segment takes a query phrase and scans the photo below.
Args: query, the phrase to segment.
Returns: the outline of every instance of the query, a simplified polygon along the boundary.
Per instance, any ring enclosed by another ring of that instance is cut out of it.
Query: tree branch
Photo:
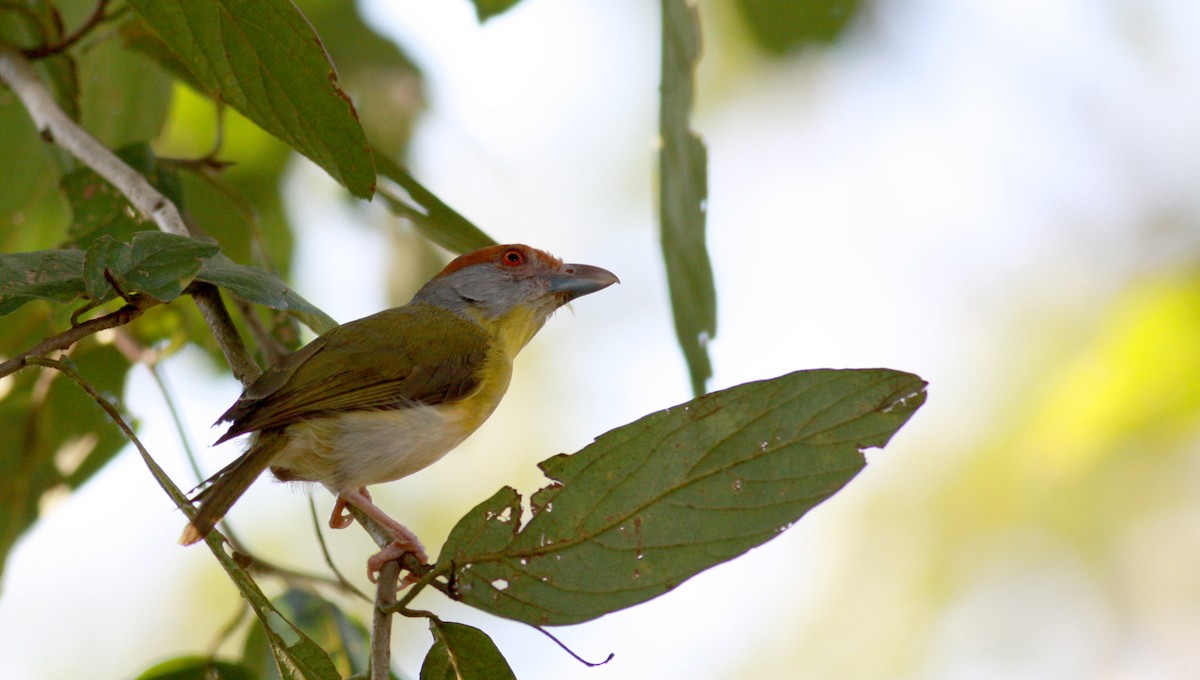
[[[382,566],[378,580],[372,626],[369,675],[369,680],[388,680],[390,673],[390,651],[392,624],[392,614],[390,610],[394,606],[399,582],[400,565],[395,561],[389,561]]]
[[[128,199],[131,205],[155,224],[161,231],[184,236],[191,235],[176,206],[137,172],[64,113],[22,52],[4,41],[0,41],[0,80],[10,87],[25,107],[37,128],[44,138],[57,144],[114,186]],[[243,384],[248,384],[261,373],[245,347],[219,297],[215,292],[192,295],[234,373]]]
[[[46,339],[19,355],[0,364],[0,377],[6,376],[28,365],[31,357],[45,356],[55,351],[67,349],[89,335],[105,330],[125,325],[137,318],[148,308],[161,303],[153,298],[143,295],[137,295],[130,298],[130,303],[109,314],[87,321]]]

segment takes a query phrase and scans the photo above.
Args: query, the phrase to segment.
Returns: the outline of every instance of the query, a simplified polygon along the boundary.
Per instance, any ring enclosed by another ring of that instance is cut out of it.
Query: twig
[[[19,355],[0,364],[0,377],[6,376],[31,363],[33,358],[43,356],[59,350],[65,350],[89,335],[105,330],[124,325],[139,317],[146,309],[161,303],[150,297],[141,295],[132,297],[130,303],[111,313],[82,323],[46,339]]]
[[[129,200],[130,204],[164,232],[185,236],[191,235],[176,206],[137,172],[64,113],[22,52],[4,41],[0,41],[0,81],[9,86],[20,100],[44,138],[59,145],[115,187]],[[231,322],[225,323],[228,317],[216,293],[193,296],[236,376],[246,385],[260,373]]]
[[[315,502],[310,495],[309,501],[310,513],[315,533],[323,556],[327,565],[337,580],[341,583],[343,587],[365,600],[370,599],[347,580],[344,575],[334,562],[323,533],[321,529],[321,522],[317,512]]]
[[[22,50],[22,54],[28,59],[38,59],[65,51],[105,19],[105,10],[111,0],[98,0],[92,13],[84,23],[71,34],[52,43],[29,49]]]

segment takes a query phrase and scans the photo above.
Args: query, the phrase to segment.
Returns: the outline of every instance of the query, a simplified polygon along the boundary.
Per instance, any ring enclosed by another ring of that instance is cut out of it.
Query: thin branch
[[[191,235],[176,206],[137,172],[64,113],[22,52],[4,41],[0,41],[0,81],[9,86],[20,100],[44,138],[59,145],[115,187],[129,200],[130,204],[164,232],[185,236]],[[260,374],[231,322],[227,323],[228,315],[216,294],[193,295],[195,301],[237,377],[246,385]]]
[[[19,355],[0,364],[0,377],[6,376],[33,362],[33,358],[47,355],[55,351],[65,350],[89,335],[105,330],[125,325],[137,318],[147,309],[161,303],[147,295],[132,296],[130,303],[111,313],[82,323],[46,339]]]
[[[389,561],[382,566],[378,580],[372,628],[369,673],[370,680],[388,680],[390,673],[392,618],[391,609],[395,604],[395,597],[399,583],[400,565],[395,561]]]
[[[211,329],[235,377],[244,385],[248,385],[261,375],[261,370],[250,355],[216,287],[205,283],[196,283],[192,288],[192,298],[196,303],[202,316]]]
[[[317,512],[315,502],[310,495],[309,499],[310,513],[314,529],[322,554],[327,565],[337,580],[341,583],[343,587],[365,600],[369,600],[369,598],[352,584],[348,580],[334,562],[323,533],[321,529],[321,522]]]
[[[29,59],[37,59],[60,53],[69,48],[99,24],[106,19],[105,11],[110,0],[98,0],[92,13],[76,31],[52,43],[42,45],[34,48],[22,50],[22,54]]]

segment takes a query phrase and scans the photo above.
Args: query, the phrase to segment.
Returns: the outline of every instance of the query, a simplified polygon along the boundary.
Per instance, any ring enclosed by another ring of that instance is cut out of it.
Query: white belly
[[[432,464],[458,445],[476,428],[461,423],[460,411],[443,405],[433,406],[421,405],[397,410],[349,412],[333,418],[312,420],[292,425],[287,429],[290,440],[271,466],[287,469],[297,479],[320,482],[336,492],[392,481],[407,476]]]

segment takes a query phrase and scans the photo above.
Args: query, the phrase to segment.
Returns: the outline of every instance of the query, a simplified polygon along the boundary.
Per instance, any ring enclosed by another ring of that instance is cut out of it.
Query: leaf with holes
[[[463,602],[495,614],[535,625],[562,625],[582,622],[654,598],[701,571],[735,557],[773,538],[852,479],[865,465],[863,449],[883,446],[924,402],[926,382],[914,375],[886,369],[802,371],[721,391],[651,415],[607,433],[576,454],[556,456],[540,463],[552,483],[531,498],[532,518],[522,527],[520,498],[512,488],[502,489],[459,521],[443,548],[437,564],[453,567],[451,583]]]

